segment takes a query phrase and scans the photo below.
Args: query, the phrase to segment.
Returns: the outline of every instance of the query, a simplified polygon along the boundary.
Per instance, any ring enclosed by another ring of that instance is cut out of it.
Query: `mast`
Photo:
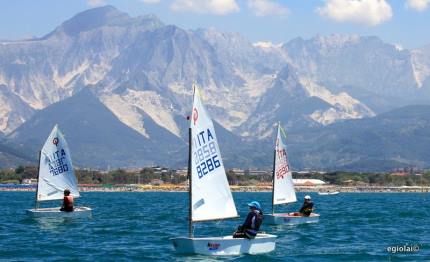
[[[39,204],[37,200],[38,198],[38,188],[39,184],[40,168],[40,164],[41,154],[41,150],[39,151],[38,162],[38,170],[37,168],[38,172],[37,181],[38,183],[36,189],[35,205],[36,210],[39,206]]]
[[[189,191],[188,189],[189,195],[189,237],[191,238],[193,237],[193,233],[192,226],[193,228],[192,217],[192,184],[191,165],[192,161],[191,163],[192,151],[191,144],[192,130],[190,126],[188,135],[189,137],[189,146],[188,165],[188,170],[187,172],[189,184]]]
[[[274,214],[274,188],[275,184],[276,160],[276,144],[278,137],[278,133],[277,135],[276,133],[275,141],[275,145],[273,161],[272,178],[272,214]],[[279,132],[279,128],[280,122],[278,122],[278,131],[277,133]]]
[[[276,166],[275,168],[276,154],[276,149],[275,147],[274,154],[273,162],[272,179],[272,214],[274,214],[274,193],[275,177],[275,170]]]

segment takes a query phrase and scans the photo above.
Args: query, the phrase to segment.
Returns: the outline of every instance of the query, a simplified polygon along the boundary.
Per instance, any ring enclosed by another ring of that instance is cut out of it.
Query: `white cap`
[[[312,198],[308,195],[307,195],[303,198],[309,200]]]

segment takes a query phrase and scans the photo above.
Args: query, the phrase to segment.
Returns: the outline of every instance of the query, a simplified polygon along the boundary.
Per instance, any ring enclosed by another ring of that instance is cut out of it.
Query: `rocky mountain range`
[[[412,50],[403,49],[374,37],[367,37],[332,35],[305,40],[298,38],[283,44],[253,43],[237,33],[225,33],[212,29],[185,30],[173,25],[167,25],[152,15],[133,17],[110,6],[89,9],[71,18],[43,37],[26,40],[0,42],[0,146],[0,167],[35,159],[36,152],[54,124],[58,123],[68,137],[75,161],[78,165],[104,168],[153,165],[183,166],[186,162],[187,120],[191,104],[192,83],[196,83],[202,90],[204,101],[217,125],[226,165],[244,167],[270,167],[271,147],[275,122],[280,121],[297,141],[291,141],[291,158],[296,168],[357,168],[357,162],[376,160],[363,152],[348,153],[347,141],[339,139],[326,146],[321,136],[336,134],[341,138],[343,131],[352,141],[358,137],[350,136],[350,127],[362,122],[370,130],[380,123],[375,120],[404,106],[430,103],[430,46]],[[410,155],[406,157],[387,155],[384,161],[401,165],[430,166],[428,159]],[[404,107],[406,112],[427,110],[420,107]],[[383,144],[370,145],[378,152]],[[344,148],[345,154],[338,156],[339,148]],[[309,148],[308,153],[298,149]]]

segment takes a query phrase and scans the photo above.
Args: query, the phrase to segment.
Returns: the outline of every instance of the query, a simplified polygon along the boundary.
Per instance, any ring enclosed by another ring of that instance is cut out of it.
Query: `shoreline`
[[[296,192],[312,192],[316,193],[321,192],[332,192],[336,191],[342,193],[430,193],[430,186],[423,187],[413,186],[402,186],[398,187],[382,186],[322,186],[318,187],[312,186],[295,186]],[[161,185],[157,186],[153,185],[122,185],[118,186],[107,187],[95,186],[80,186],[79,188],[80,192],[187,192],[189,186],[181,185]],[[271,186],[262,185],[258,186],[230,186],[232,192],[271,192],[272,188]],[[34,192],[35,188],[10,187],[6,188],[0,188],[0,191],[25,192]]]

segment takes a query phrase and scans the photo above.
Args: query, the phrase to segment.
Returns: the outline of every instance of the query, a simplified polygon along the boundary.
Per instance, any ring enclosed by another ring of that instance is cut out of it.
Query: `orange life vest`
[[[73,196],[69,195],[70,196],[64,196],[64,207],[67,208],[73,208],[74,201]]]

